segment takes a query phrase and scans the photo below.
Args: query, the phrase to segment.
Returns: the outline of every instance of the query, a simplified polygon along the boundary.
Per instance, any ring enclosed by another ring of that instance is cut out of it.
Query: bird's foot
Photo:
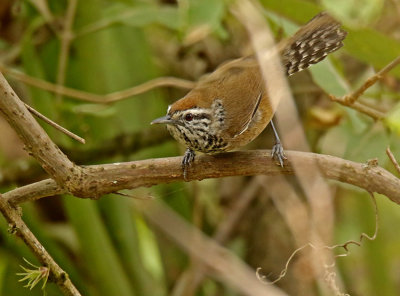
[[[192,150],[188,148],[185,153],[182,160],[182,165],[183,175],[185,182],[187,179],[187,171],[188,169],[194,161],[195,157],[195,152]]]
[[[273,146],[272,150],[271,157],[279,161],[280,166],[283,167],[283,163],[286,158],[287,160],[287,158],[284,153],[283,147],[280,142],[278,142]]]

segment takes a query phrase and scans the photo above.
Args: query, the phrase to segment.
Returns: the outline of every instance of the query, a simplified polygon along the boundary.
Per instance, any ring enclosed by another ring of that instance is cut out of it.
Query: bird
[[[187,176],[187,170],[195,160],[195,153],[216,154],[237,149],[247,144],[256,138],[266,127],[270,122],[275,136],[275,144],[272,149],[272,157],[276,158],[281,166],[286,158],[277,132],[272,120],[274,113],[265,86],[259,65],[255,56],[251,55],[232,60],[221,65],[213,72],[200,79],[196,86],[182,98],[167,107],[167,115],[153,120],[150,124],[166,124],[168,130],[175,139],[187,147],[182,160],[182,167],[185,180]],[[341,28],[341,24],[324,11],[314,17],[281,45],[279,51],[282,64],[287,77],[323,60],[326,56],[342,47],[347,32]]]

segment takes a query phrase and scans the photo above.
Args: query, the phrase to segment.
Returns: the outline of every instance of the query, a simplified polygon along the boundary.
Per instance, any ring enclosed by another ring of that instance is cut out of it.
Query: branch
[[[391,147],[387,147],[386,152],[388,156],[395,168],[398,173],[400,174],[400,166],[392,152],[390,148]]]
[[[50,9],[49,8],[47,1],[33,0],[29,0],[34,7],[36,8],[39,13],[43,18],[45,20],[49,27],[53,32],[56,36],[59,36],[59,30],[57,26],[56,26],[54,22],[55,18]]]
[[[343,98],[347,103],[352,104],[362,95],[363,95],[366,90],[373,85],[378,81],[382,79],[385,74],[386,74],[399,64],[400,64],[400,56],[397,57],[397,58],[392,61],[378,72],[367,80],[361,87],[354,92],[349,95],[347,95]]]
[[[10,204],[15,205],[28,201],[33,201],[41,198],[60,194],[67,193],[65,189],[61,188],[53,179],[46,179],[41,181],[30,184],[25,186],[19,187],[15,189],[3,194],[3,198],[7,200]]]
[[[71,162],[51,140],[49,137],[28,111],[23,102],[19,99],[2,74],[0,72],[0,111],[4,114],[6,119],[15,130],[25,145],[27,151],[36,158],[45,171],[67,192],[78,197],[91,198],[99,197],[107,192],[114,192],[121,189],[119,179],[112,175],[101,176],[102,174],[95,176],[92,168],[78,166]]]
[[[63,133],[73,139],[83,144],[85,144],[85,139],[82,138],[63,127],[58,124],[42,114],[27,104],[25,102],[25,107],[34,115],[44,121],[51,126],[52,126],[59,131]]]
[[[185,89],[189,89],[194,88],[195,82],[173,77],[161,77],[150,80],[136,86],[120,91],[104,95],[100,95],[75,89],[60,85],[54,84],[44,80],[32,77],[23,73],[16,71],[0,65],[0,71],[8,74],[14,78],[28,85],[35,87],[61,95],[67,96],[70,98],[88,102],[105,104],[118,101],[137,95],[144,93],[155,88],[168,86]]]
[[[354,101],[356,102],[351,103],[351,102],[344,99],[347,97],[339,98],[333,95],[329,95],[329,98],[333,101],[345,106],[349,107],[362,113],[368,116],[369,116],[375,120],[379,120],[384,118],[385,117],[385,113],[384,113],[366,105],[360,102]]]
[[[330,99],[341,104],[352,108],[373,118],[376,120],[379,120],[385,117],[385,114],[357,101],[359,97],[363,95],[367,89],[383,78],[384,75],[386,74],[400,63],[400,56],[392,61],[382,69],[374,75],[365,81],[365,83],[355,91],[352,93],[339,98],[333,95],[330,95]]]
[[[320,170],[324,177],[353,185],[364,189],[370,192],[375,192],[385,195],[395,203],[400,204],[400,180],[389,172],[379,166],[353,162],[332,156],[304,152],[286,151],[288,160],[281,169],[270,156],[270,150],[255,150],[253,151],[230,152],[213,156],[203,155],[197,157],[195,163],[188,170],[187,180],[201,180],[209,178],[217,178],[235,176],[293,174],[294,172],[291,162],[296,162],[296,172],[306,177],[313,174],[309,169],[311,164],[315,164]],[[103,195],[125,189],[132,189],[140,187],[149,187],[159,184],[184,181],[181,165],[181,157],[170,157],[120,163],[88,166],[82,167],[84,175],[72,185],[80,189],[73,194],[83,198],[97,198]],[[32,184],[29,190],[24,189],[28,186],[21,187],[4,194],[13,204],[31,200],[31,196],[44,197],[68,192],[67,190],[57,186],[55,181],[50,179]]]
[[[60,35],[60,50],[58,58],[58,65],[56,79],[57,86],[64,85],[65,83],[66,71],[68,63],[71,44],[73,34],[72,29],[75,18],[77,4],[77,0],[69,0],[64,21],[64,25],[62,31]],[[56,97],[58,102],[61,98],[61,95],[59,93]]]
[[[43,264],[50,269],[50,274],[51,278],[60,288],[65,295],[75,296],[79,296],[81,295],[69,278],[67,273],[57,264],[29,229],[22,219],[18,208],[13,207],[0,193],[0,211],[3,215],[9,224],[9,228],[12,233],[16,233],[32,251],[40,261]]]
[[[93,162],[100,162],[105,159],[128,157],[143,149],[161,144],[171,140],[169,133],[163,128],[158,128],[150,127],[140,131],[124,134],[120,134],[115,137],[108,140],[102,145],[98,147],[84,147],[80,145],[73,147],[66,147],[60,146],[60,149],[74,162],[78,164],[89,164]],[[0,168],[0,186],[8,186],[12,184],[26,184],[32,181],[34,175],[35,180],[46,177],[45,173],[38,163],[33,159],[29,158],[20,162],[13,162]]]
[[[26,150],[37,159],[43,168],[62,186],[69,188],[70,178],[80,178],[81,174],[81,168],[72,163],[51,140],[46,133],[29,112],[24,103],[19,99],[2,74],[0,72],[0,111],[4,114],[5,118],[15,130],[25,145]]]

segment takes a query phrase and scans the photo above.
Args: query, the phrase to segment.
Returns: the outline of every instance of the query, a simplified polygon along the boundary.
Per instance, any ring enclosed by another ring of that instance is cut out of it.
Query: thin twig
[[[268,280],[266,276],[262,274],[262,268],[260,267],[259,266],[256,270],[256,277],[262,282],[269,285],[272,285],[279,281],[286,276],[286,274],[289,268],[289,265],[296,254],[304,249],[309,246],[313,247],[311,248],[316,248],[310,243],[307,244],[302,246],[293,251],[291,255],[288,259],[286,263],[284,268],[276,279],[272,281]]]
[[[98,21],[89,24],[80,29],[74,34],[73,38],[75,39],[84,36],[88,34],[93,33],[110,26],[111,25],[117,22],[120,22],[125,20],[126,19],[134,17],[137,12],[137,10],[131,9],[133,10],[128,10],[118,15],[118,17],[114,19],[106,18],[104,18]]]
[[[47,1],[39,0],[29,0],[32,4],[38,11],[46,22],[49,27],[57,37],[61,34],[60,33],[57,27],[54,23],[55,18],[48,6],[48,5]]]
[[[392,152],[390,148],[391,147],[387,147],[386,152],[389,158],[393,164],[398,173],[400,174],[400,166]]]
[[[149,195],[145,196],[138,196],[125,193],[121,192],[115,192],[111,194],[119,195],[125,197],[141,200],[150,200],[154,199],[154,196]]]
[[[57,85],[65,85],[66,70],[68,62],[71,43],[72,37],[72,27],[74,22],[77,3],[77,0],[69,0],[69,2],[64,20],[64,26],[62,32],[60,36],[60,51],[58,61],[58,66],[56,80]],[[61,100],[61,95],[57,94],[56,98],[58,102]]]
[[[132,96],[135,96],[146,92],[152,89],[160,87],[170,86],[178,88],[187,89],[191,89],[195,86],[195,82],[173,77],[160,77],[152,80],[147,81],[137,86],[105,95],[100,103],[111,103],[123,100]]]
[[[159,87],[167,87],[167,86],[185,89],[191,89],[195,86],[195,82],[173,77],[159,77],[128,89],[104,95],[100,95],[79,90],[60,85],[54,84],[44,80],[32,77],[23,73],[10,69],[0,64],[0,71],[7,74],[24,83],[38,88],[75,99],[88,102],[105,104],[122,100],[133,96],[138,95]]]
[[[350,103],[346,102],[343,98],[339,98],[333,95],[329,95],[329,98],[333,101],[349,107],[362,113],[369,116],[375,120],[379,120],[385,117],[385,113],[382,112],[368,106],[360,102],[356,101],[354,103]]]
[[[397,57],[397,58],[392,61],[382,69],[374,75],[367,80],[363,85],[354,92],[351,94],[344,97],[344,100],[348,102],[349,104],[353,104],[361,95],[363,95],[366,90],[377,82],[383,78],[383,76],[395,67],[400,63],[400,56]]]
[[[343,257],[348,255],[349,253],[349,245],[352,245],[361,246],[364,238],[370,241],[371,241],[375,240],[378,234],[379,228],[379,213],[378,208],[374,194],[372,192],[368,192],[369,195],[373,204],[375,216],[375,228],[374,232],[372,236],[365,233],[365,232],[361,233],[361,234],[358,241],[354,240],[349,240],[342,244],[339,244],[331,246],[325,246],[325,248],[330,249],[342,248],[347,252],[344,254],[340,254],[335,256],[338,257]]]
[[[365,83],[355,91],[350,94],[344,96],[339,98],[330,94],[330,99],[343,105],[350,107],[367,115],[377,120],[382,119],[385,115],[385,114],[357,101],[364,93],[367,89],[383,78],[386,73],[387,73],[399,64],[400,64],[400,55],[396,58],[374,75],[365,81]]]
[[[346,251],[344,254],[335,255],[335,257],[344,257],[349,255],[349,245],[356,245],[360,247],[362,244],[364,238],[371,241],[375,240],[378,234],[379,228],[379,214],[377,205],[376,200],[372,192],[368,192],[371,198],[373,204],[375,216],[375,228],[374,232],[372,236],[365,233],[365,232],[361,233],[358,241],[354,240],[349,240],[342,244],[338,244],[330,246],[317,246],[310,242],[303,245],[298,248],[294,251],[293,251],[291,255],[288,259],[286,263],[284,268],[276,279],[272,281],[268,281],[266,276],[261,274],[262,268],[258,267],[256,271],[256,275],[259,280],[268,284],[274,284],[279,281],[286,276],[290,263],[296,254],[301,251],[307,247],[309,247],[314,250],[332,250],[342,248]],[[330,267],[332,267],[336,264],[331,264]]]
[[[128,158],[136,152],[145,149],[149,147],[158,146],[166,142],[171,140],[170,135],[163,128],[155,129],[150,127],[136,132],[126,133],[122,133],[108,140],[100,146],[92,147],[85,147],[81,145],[68,147],[60,145],[60,149],[76,164],[84,164],[96,162],[101,162],[107,159],[112,159],[116,157],[121,158]],[[43,178],[47,175],[41,168],[37,161],[31,158],[27,159],[15,162],[15,161],[0,167],[0,187],[4,187],[11,186],[15,184],[26,184],[34,179]]]
[[[3,65],[0,65],[0,71],[11,76],[12,77],[28,85],[48,91],[70,97],[76,99],[84,101],[93,102],[101,102],[104,100],[104,96],[95,94],[59,85],[54,84],[44,80],[33,77],[18,71],[13,70],[8,68]]]
[[[21,42],[18,42],[10,47],[7,51],[1,54],[0,59],[0,64],[15,64],[16,59],[19,58],[20,55],[22,50],[22,46]]]
[[[25,103],[24,103],[26,108],[33,114],[37,117],[44,121],[48,124],[52,126],[56,129],[75,140],[83,144],[85,144],[85,139],[82,138],[56,123],[33,108]]]

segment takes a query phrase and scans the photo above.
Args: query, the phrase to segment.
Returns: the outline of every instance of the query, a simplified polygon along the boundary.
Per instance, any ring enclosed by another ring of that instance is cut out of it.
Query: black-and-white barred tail
[[[288,41],[282,51],[282,60],[287,72],[288,77],[289,76],[323,60],[328,54],[337,50],[343,46],[343,41],[348,33],[339,27],[342,25],[326,13],[320,13],[311,20],[303,27],[291,38]]]

